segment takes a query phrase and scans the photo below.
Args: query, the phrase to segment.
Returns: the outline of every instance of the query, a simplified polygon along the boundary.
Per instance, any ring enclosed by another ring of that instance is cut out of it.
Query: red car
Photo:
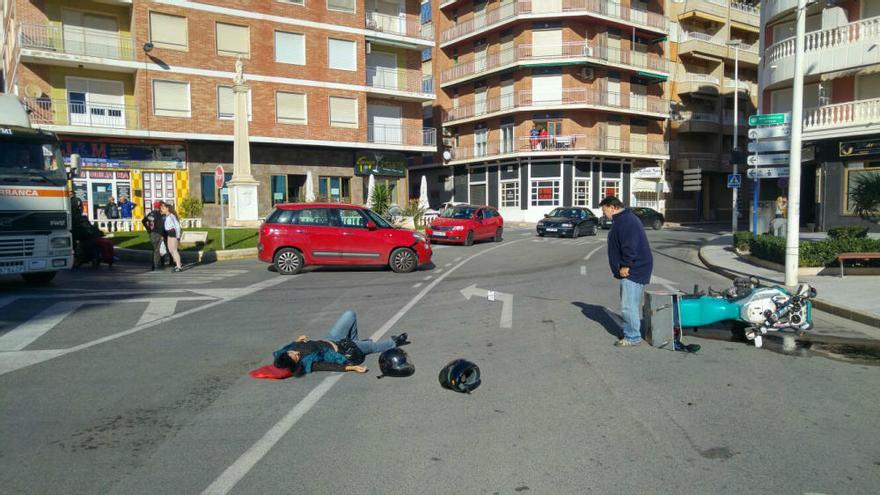
[[[431,221],[430,226],[426,228],[426,235],[433,241],[461,243],[469,247],[475,240],[491,240],[495,242],[501,242],[503,233],[503,217],[491,206],[457,205],[444,210],[440,216]]]
[[[301,204],[279,204],[261,226],[258,247],[259,259],[264,262],[273,263],[278,273],[288,275],[299,273],[305,265],[388,265],[395,272],[406,273],[430,262],[432,255],[430,244],[425,236],[411,230],[395,228],[375,212],[359,206],[336,204],[305,203]]]

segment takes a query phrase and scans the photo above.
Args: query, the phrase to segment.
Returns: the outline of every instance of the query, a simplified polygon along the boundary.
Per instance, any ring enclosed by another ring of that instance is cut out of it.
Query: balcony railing
[[[522,14],[530,14],[530,17],[538,15],[573,14],[580,12],[587,14],[593,14],[636,24],[657,31],[668,32],[668,19],[662,14],[629,8],[618,3],[596,0],[521,0],[490,8],[472,18],[444,31],[441,35],[441,42],[446,42],[471,35],[481,29],[493,27],[503,24]]]
[[[376,12],[367,12],[365,16],[365,27],[369,30],[403,36],[432,40],[434,39],[434,30],[432,24],[428,24],[422,25],[418,16],[408,15],[393,16]]]
[[[525,62],[580,58],[615,64],[627,65],[640,69],[668,72],[668,61],[659,55],[652,53],[646,53],[633,50],[623,50],[585,41],[578,42],[566,42],[555,45],[542,45],[522,44],[509,48],[493,52],[445,70],[440,76],[443,83],[481,74],[494,69],[519,62]]]
[[[114,104],[103,104],[79,101],[40,99],[29,99],[24,101],[31,112],[30,117],[32,123],[36,124],[77,126],[103,128],[137,129],[139,120],[138,108],[133,106]]]
[[[760,12],[759,8],[753,5],[737,2],[731,2],[730,5],[731,8],[750,15],[759,16]]]
[[[698,83],[719,85],[720,81],[719,78],[712,76],[708,74],[692,73],[687,73],[676,80],[679,83]]]
[[[681,121],[687,121],[704,122],[713,123],[717,124],[720,123],[720,116],[717,114],[700,112],[686,111],[682,111],[679,115]]]
[[[841,129],[861,125],[876,125],[880,120],[880,98],[833,104],[804,110],[803,127],[803,133],[828,129]]]
[[[859,41],[880,39],[880,17],[874,17],[853,22],[839,27],[806,33],[804,40],[804,53],[806,54],[845,46]],[[766,51],[768,64],[783,58],[794,56],[796,46],[794,36],[773,44]]]
[[[554,136],[533,138],[528,136],[517,138],[514,142],[506,141],[497,141],[482,143],[471,146],[452,148],[453,161],[489,157],[511,153],[554,153],[574,151],[639,154],[643,155],[668,156],[668,143],[660,143],[643,140],[625,140],[617,138],[590,136],[582,134],[563,134]]]
[[[425,76],[419,70],[398,68],[382,67],[366,67],[366,86],[393,91],[401,91],[419,93],[433,93],[433,82],[431,76]]]
[[[87,33],[81,28],[74,26],[67,26],[31,24],[19,24],[19,37],[22,48],[40,50],[75,55],[88,56],[121,60],[135,60],[135,41],[133,37],[114,34],[98,34],[93,31]]]
[[[704,42],[724,48],[729,48],[725,40],[706,33],[691,31],[683,31],[681,37],[681,43],[692,40]],[[759,43],[755,43],[750,45],[744,44],[739,47],[739,51],[748,53],[757,54],[759,47]],[[735,50],[731,45],[730,50]]]
[[[733,111],[725,109],[722,113],[722,117],[721,124],[726,125],[732,126],[734,117]],[[738,115],[737,120],[741,132],[747,129],[746,128],[748,118],[744,113],[740,112]]]
[[[373,124],[367,124],[367,142],[377,144],[420,146],[436,146],[436,129],[432,128],[421,128],[412,126]]]
[[[639,112],[647,112],[667,115],[669,108],[669,104],[667,100],[653,96],[645,96],[596,90],[588,88],[564,88],[558,94],[548,93],[535,95],[529,90],[494,98],[488,98],[484,101],[469,105],[452,108],[444,117],[444,123],[464,119],[479,117],[497,112],[512,111],[518,108],[551,107],[575,105],[593,105],[599,107],[608,107]]]

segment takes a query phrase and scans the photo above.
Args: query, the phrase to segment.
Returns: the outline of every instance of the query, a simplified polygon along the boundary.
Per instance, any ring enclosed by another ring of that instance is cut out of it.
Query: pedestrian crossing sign
[[[741,188],[741,174],[729,174],[727,177],[727,187],[732,189],[733,188]]]

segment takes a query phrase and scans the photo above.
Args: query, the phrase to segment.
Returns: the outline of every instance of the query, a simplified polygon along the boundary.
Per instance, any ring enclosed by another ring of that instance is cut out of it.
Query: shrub
[[[422,216],[424,215],[424,209],[420,208],[418,199],[410,199],[403,211],[403,215],[406,216],[412,217],[414,221],[414,225],[419,226],[421,223]]]
[[[751,241],[755,238],[751,231],[737,231],[734,235],[734,246],[737,250],[742,251],[747,251],[751,249]]]
[[[384,184],[376,184],[371,198],[371,209],[378,214],[384,216],[390,207],[391,199],[390,189]]]
[[[859,174],[856,178],[849,192],[849,198],[853,205],[853,211],[863,219],[877,223],[880,222],[880,174],[876,173],[869,173],[865,174]]]
[[[765,260],[778,263],[784,263],[785,253],[785,238],[768,235],[760,235],[752,239],[750,243],[750,250],[752,255]]]
[[[844,238],[840,239],[829,239],[813,242],[801,242],[799,249],[799,267],[824,267],[836,264],[836,258],[840,253],[853,252],[880,252],[880,240],[864,238]],[[785,239],[771,236],[760,236],[752,240],[751,250],[752,254],[761,259],[781,264],[785,263]]]
[[[201,216],[203,211],[204,206],[200,198],[190,196],[183,199],[178,206],[179,212],[182,218],[197,218]]]
[[[828,237],[832,239],[843,239],[866,238],[868,231],[867,227],[857,226],[838,226],[828,230]]]

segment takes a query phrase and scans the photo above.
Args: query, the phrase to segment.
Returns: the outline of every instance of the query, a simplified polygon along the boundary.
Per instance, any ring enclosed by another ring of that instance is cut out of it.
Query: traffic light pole
[[[735,81],[734,100],[733,133],[733,152],[731,157],[733,164],[733,175],[738,176],[738,163],[739,159],[738,146],[738,110],[739,90],[738,67],[738,53],[739,43],[734,46],[735,50],[735,68],[734,75]],[[738,209],[739,211],[738,198],[739,188],[735,186],[732,190],[732,234],[736,234],[738,230]]]
[[[785,285],[791,287],[798,285],[799,245],[800,202],[801,174],[801,151],[803,112],[803,78],[805,25],[806,11],[806,0],[798,0],[796,12],[796,28],[794,70],[792,97],[791,131],[787,212],[785,260]]]

